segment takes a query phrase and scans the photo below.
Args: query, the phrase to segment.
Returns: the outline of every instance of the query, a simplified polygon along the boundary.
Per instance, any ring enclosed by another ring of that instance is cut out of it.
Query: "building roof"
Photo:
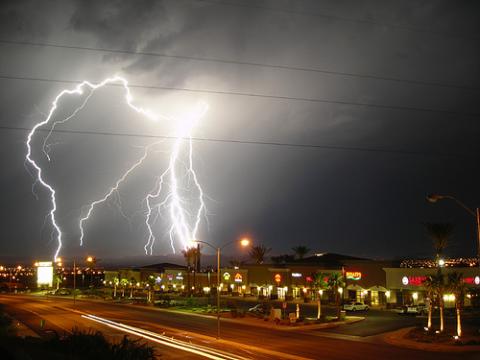
[[[340,254],[334,253],[319,253],[312,256],[305,258],[292,261],[291,264],[302,265],[300,264],[310,265],[331,266],[331,267],[335,266],[339,266],[339,267],[343,266],[345,261],[352,260],[364,260],[368,261],[369,259]]]
[[[187,270],[187,266],[170,263],[159,263],[157,264],[153,264],[140,267],[140,269],[154,270],[158,272],[163,272],[170,269],[177,270]]]

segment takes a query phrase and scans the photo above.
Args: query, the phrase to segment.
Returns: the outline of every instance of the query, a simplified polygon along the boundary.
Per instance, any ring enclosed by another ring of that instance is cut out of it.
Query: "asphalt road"
[[[2,296],[0,302],[7,305],[7,312],[11,312],[21,321],[34,328],[40,317],[47,319],[47,326],[65,331],[74,326],[98,328],[104,331],[105,327],[82,318],[71,310],[77,310],[153,331],[170,335],[196,343],[220,349],[246,358],[257,359],[305,358],[312,359],[367,359],[381,357],[393,359],[478,359],[478,354],[463,354],[435,353],[395,347],[382,342],[380,338],[352,336],[337,333],[337,330],[327,331],[281,331],[236,324],[222,321],[222,337],[225,341],[217,342],[214,338],[216,331],[216,320],[213,318],[168,312],[149,307],[98,302],[77,301],[75,309],[71,300],[41,298],[32,296]],[[159,351],[163,354],[162,358],[180,358],[181,353],[160,346]],[[387,319],[374,320],[372,315],[372,323],[386,321]],[[108,335],[120,336],[121,330]],[[184,354],[183,358],[193,358]]]

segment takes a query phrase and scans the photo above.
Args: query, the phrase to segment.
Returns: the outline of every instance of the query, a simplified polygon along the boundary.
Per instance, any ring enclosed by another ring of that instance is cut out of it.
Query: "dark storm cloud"
[[[87,33],[93,36],[99,45],[128,50],[138,50],[149,38],[152,33],[160,34],[157,29],[161,28],[167,22],[167,15],[162,1],[149,0],[129,1],[112,1],[108,2],[98,1],[85,1],[79,0],[74,2],[75,8],[70,19],[71,28],[75,31]]]
[[[195,143],[200,178],[210,198],[210,232],[204,231],[203,237],[217,244],[247,232],[279,253],[301,243],[319,251],[335,251],[368,256],[427,255],[431,247],[421,228],[420,221],[450,219],[458,224],[453,254],[472,254],[473,229],[467,217],[450,204],[427,205],[423,197],[429,191],[453,193],[471,204],[480,203],[480,195],[474,179],[478,179],[479,127],[476,116],[458,116],[426,111],[397,110],[248,97],[144,91],[135,88],[134,97],[154,103],[191,103],[202,97],[208,100],[211,110],[196,135],[214,138],[258,140],[414,151],[426,154],[410,155],[231,144]],[[421,1],[414,4],[400,1],[263,1],[243,1],[228,5],[210,1],[112,1],[2,2],[0,13],[2,38],[46,41],[66,44],[287,65],[476,87],[480,76],[480,50],[475,39],[480,35],[479,6],[476,2]],[[9,74],[72,79],[80,78],[99,79],[120,71],[135,83],[325,99],[462,112],[479,112],[479,91],[249,66],[130,55],[2,45],[2,71]],[[63,223],[74,242],[79,208],[84,200],[98,197],[123,167],[130,163],[141,140],[121,139],[85,139],[73,136],[58,136],[55,161],[48,175],[61,186]],[[23,168],[24,134],[2,132],[2,165],[10,170],[1,176],[5,197],[2,218],[8,234],[39,252],[48,240],[50,229],[47,224],[40,239],[43,217],[49,207],[44,194],[36,202],[30,192],[31,180]],[[121,255],[142,250],[144,231],[138,203],[145,188],[151,188],[153,162],[121,191],[128,212],[135,215],[131,230],[114,208],[101,209],[91,224],[89,243],[99,253]],[[64,86],[59,84],[2,81],[1,124],[32,126],[39,117],[38,109],[46,113],[53,96]],[[160,130],[130,122],[122,114],[114,93],[97,98],[77,126],[103,130],[119,130],[163,134]],[[2,241],[2,251],[19,254],[18,246]],[[435,156],[431,153],[466,154],[470,157]],[[96,157],[94,150],[104,147],[104,156]],[[288,10],[274,12],[263,7]],[[27,218],[30,227],[21,226]]]

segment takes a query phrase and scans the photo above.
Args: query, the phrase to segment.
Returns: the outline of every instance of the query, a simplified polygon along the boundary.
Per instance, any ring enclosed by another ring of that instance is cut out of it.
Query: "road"
[[[107,328],[103,325],[81,317],[77,311],[94,315],[107,319],[149,330],[177,338],[190,341],[194,344],[204,345],[234,354],[240,357],[254,359],[280,359],[284,358],[297,359],[303,358],[312,359],[368,359],[381,356],[393,359],[477,359],[479,354],[455,354],[427,352],[395,347],[382,342],[379,337],[361,337],[338,334],[334,331],[283,331],[254,327],[226,322],[222,322],[222,341],[218,342],[214,338],[216,331],[216,320],[209,317],[175,313],[149,307],[88,301],[77,301],[76,306],[69,299],[47,299],[40,297],[17,295],[1,295],[0,302],[6,305],[6,311],[37,331],[40,317],[47,321],[47,326],[58,331],[69,331],[74,325],[84,329],[89,327],[106,332],[111,336],[120,336],[124,331],[117,329]],[[180,350],[155,344],[163,358],[199,358],[192,354],[182,354]]]

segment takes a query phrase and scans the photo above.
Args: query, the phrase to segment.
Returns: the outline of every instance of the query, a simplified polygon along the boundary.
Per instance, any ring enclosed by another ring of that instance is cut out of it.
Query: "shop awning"
[[[369,288],[368,291],[376,291],[381,292],[385,292],[388,290],[384,287],[380,286],[373,286]]]

